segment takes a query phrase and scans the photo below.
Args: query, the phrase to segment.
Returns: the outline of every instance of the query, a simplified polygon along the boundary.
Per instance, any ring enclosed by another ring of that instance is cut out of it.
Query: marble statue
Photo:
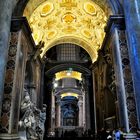
[[[44,132],[45,128],[44,130],[44,125],[46,117],[46,109],[45,104],[42,111],[41,110],[36,108],[36,107],[31,101],[30,96],[27,90],[25,88],[24,90],[24,97],[21,102],[21,118],[19,122],[19,134],[21,138],[19,139],[24,140],[43,140]]]
[[[25,135],[23,136],[22,137],[26,140],[37,139],[37,136],[35,130],[35,116],[33,110],[34,105],[33,104],[31,101],[28,91],[25,88],[24,91],[24,97],[22,101],[21,102],[21,116],[22,116],[20,121],[19,124],[22,131],[22,135],[23,134]],[[24,134],[23,131],[25,132]]]
[[[41,140],[43,140],[45,130],[44,125],[46,118],[46,104],[43,104],[43,108],[41,112],[40,110],[39,118],[39,122],[37,127],[37,131],[39,135],[40,139]]]

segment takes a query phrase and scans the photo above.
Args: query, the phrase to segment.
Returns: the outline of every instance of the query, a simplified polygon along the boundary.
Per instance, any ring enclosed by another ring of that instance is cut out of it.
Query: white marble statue
[[[23,140],[43,140],[44,132],[45,130],[44,125],[46,118],[46,105],[43,106],[43,110],[42,111],[36,108],[36,107],[31,101],[28,91],[25,88],[24,91],[24,97],[22,101],[21,102],[21,118],[19,122],[19,131],[20,139]]]

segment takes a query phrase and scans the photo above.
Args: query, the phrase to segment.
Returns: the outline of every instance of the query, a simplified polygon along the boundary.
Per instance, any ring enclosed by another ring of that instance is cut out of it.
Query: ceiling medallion
[[[76,17],[70,12],[66,13],[62,18],[62,21],[69,24],[70,23],[74,22],[75,20],[76,22]]]
[[[59,42],[64,42],[63,39],[68,43],[72,43],[77,42],[77,44],[85,49],[89,54],[90,55],[93,62],[97,60],[97,55],[96,55],[98,50],[101,46],[104,38],[105,33],[104,32],[104,28],[106,24],[106,16],[103,10],[96,4],[91,0],[47,0],[36,8],[30,17],[29,22],[30,25],[32,29],[33,35],[34,40],[35,38],[35,43],[38,44],[41,40],[45,42],[44,48],[42,48],[41,58],[45,54],[48,49]]]
[[[52,12],[54,8],[53,3],[47,2],[43,7],[41,12],[41,16],[47,16],[48,15]]]
[[[91,15],[95,15],[96,14],[96,10],[93,4],[89,2],[85,2],[87,3],[84,3],[84,8],[85,12]]]

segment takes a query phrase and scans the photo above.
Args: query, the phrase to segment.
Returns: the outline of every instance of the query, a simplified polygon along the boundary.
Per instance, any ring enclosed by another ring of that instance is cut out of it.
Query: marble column
[[[45,87],[44,83],[44,79],[45,75],[44,77],[45,71],[45,63],[42,63],[41,70],[41,86],[40,84],[41,88],[40,91],[41,95],[40,93],[41,98],[41,102],[40,106],[41,110],[43,108],[43,104],[44,90],[44,85]]]
[[[60,102],[58,105],[58,127],[62,126],[61,125],[61,111]]]
[[[90,118],[91,120],[90,115],[90,106],[89,93],[89,81],[88,77],[86,77],[85,82],[85,104],[86,118],[86,129],[90,129],[91,125],[91,123]]]
[[[56,112],[56,127],[60,127],[61,125],[61,108],[59,99],[57,99]]]
[[[128,133],[132,132],[133,133],[135,132],[137,125],[136,108],[134,94],[133,86],[133,82],[131,70],[130,60],[128,52],[128,48],[125,35],[125,31],[123,30],[118,30],[120,29],[115,28],[115,40],[111,41],[115,44],[111,44],[114,46],[113,51],[114,56],[115,70],[116,82],[118,98],[120,114],[121,122],[121,126],[122,124],[124,128],[125,126],[125,131]]]
[[[82,127],[83,125],[83,104],[82,97],[80,95],[78,103],[79,109],[79,127]]]
[[[9,45],[8,58],[6,73],[5,80],[5,87],[4,85],[5,90],[3,95],[2,106],[1,120],[0,127],[0,139],[18,139],[18,126],[20,110],[20,105],[21,95],[23,91],[24,78],[25,68],[25,54],[26,50],[24,49],[27,47],[21,47],[22,41],[22,31],[20,30],[12,32],[11,33],[9,41]]]
[[[1,108],[2,104],[1,106],[2,101],[4,88],[5,74],[6,65],[7,61],[8,53],[8,48],[9,40],[10,28],[12,12],[13,4],[14,0],[1,0],[0,3],[0,116],[1,114]]]
[[[97,134],[97,126],[96,113],[96,101],[95,88],[95,81],[94,68],[92,70],[93,84],[93,94],[94,108],[94,122],[95,134]]]
[[[85,122],[86,124],[85,116],[86,112],[85,114],[85,92],[83,92],[83,124],[84,130],[86,125]]]
[[[51,126],[52,130],[54,130],[55,124],[54,125],[55,115],[55,97],[53,91],[52,93],[52,97],[51,110]]]
[[[130,56],[130,60],[131,64],[132,74],[134,86],[135,95],[137,110],[137,116],[139,128],[140,128],[140,93],[139,95],[140,87],[139,89],[140,81],[140,42],[139,44],[140,38],[140,4],[139,0],[124,0],[124,8],[125,16],[126,28],[128,39],[129,44],[129,48],[130,52],[129,51]]]

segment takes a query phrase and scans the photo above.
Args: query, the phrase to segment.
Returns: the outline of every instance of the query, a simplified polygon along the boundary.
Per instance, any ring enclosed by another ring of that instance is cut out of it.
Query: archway
[[[53,116],[52,118],[48,117],[46,123],[46,137],[51,135],[54,131],[56,133],[56,137],[60,137],[63,133],[67,132],[70,133],[74,132],[78,135],[77,136],[81,137],[83,132],[87,129],[91,129],[91,127],[94,131],[94,118],[91,117],[86,115],[85,112],[88,112],[94,116],[92,111],[91,111],[93,103],[92,96],[92,84],[88,84],[92,83],[91,76],[91,71],[89,67],[92,63],[91,57],[89,55],[83,48],[75,44],[69,43],[63,43],[55,46],[49,49],[46,53],[45,58],[46,56],[45,75],[45,90],[47,94],[45,95],[44,100],[47,104],[48,108],[49,115],[47,116]],[[75,115],[71,118],[72,117],[65,116],[65,111],[70,109],[71,107],[73,108],[71,111],[73,110]],[[70,121],[74,123],[71,124],[67,123]],[[90,82],[88,83],[89,80]],[[51,105],[50,103],[51,100]]]
[[[19,117],[20,111],[27,111],[23,122],[28,130],[34,132],[28,136],[33,137],[42,137],[39,132],[43,132],[44,128],[39,123],[43,124],[40,119],[42,114],[46,119],[42,100],[44,98],[46,91],[42,92],[43,87],[52,92],[56,100],[67,103],[62,106],[58,104],[58,113],[56,121],[59,127],[62,124],[60,120],[70,119],[70,123],[65,122],[66,126],[76,125],[75,121],[84,128],[89,129],[94,124],[95,130],[95,134],[99,125],[105,127],[112,127],[111,123],[116,119],[117,121],[117,127],[124,127],[126,132],[130,139],[136,135],[132,134],[131,137],[129,132],[135,132],[137,126],[137,118],[139,121],[139,106],[136,107],[135,102],[135,95],[137,105],[139,105],[139,90],[137,85],[139,73],[134,68],[138,66],[131,62],[136,58],[134,48],[138,49],[137,45],[133,45],[132,35],[124,29],[135,31],[133,33],[137,42],[138,35],[136,33],[137,28],[130,28],[135,25],[131,24],[128,26],[131,20],[134,19],[138,22],[137,17],[137,3],[127,3],[127,1],[123,2],[123,8],[125,12],[125,18],[127,27],[125,27],[124,16],[119,14],[124,14],[120,4],[123,0],[95,0],[94,2],[90,0],[65,0],[55,1],[49,0],[45,1],[31,0],[13,0],[13,2],[6,0],[0,2],[1,18],[1,41],[0,45],[1,51],[1,57],[4,62],[0,64],[2,69],[1,73],[1,91],[0,100],[2,100],[1,113],[0,138],[9,139],[17,139],[19,130],[18,122],[20,118]],[[80,117],[76,117],[80,114],[81,102],[81,95],[83,100],[85,91],[86,91],[86,99],[92,99],[92,103],[86,100],[87,106],[86,120],[92,120],[89,118],[95,118],[93,122],[86,122],[86,127],[81,124]],[[27,79],[30,81],[34,81],[35,85],[33,86],[35,93],[35,102],[31,99],[27,92],[23,92],[24,82],[31,86]],[[28,59],[33,65],[32,70],[34,75],[32,80],[29,77],[33,74],[25,76],[27,71],[30,71],[30,63],[29,65],[29,69],[24,68]],[[56,51],[52,50],[51,54],[55,53],[60,55],[52,60],[50,55],[45,53],[54,47],[56,47]],[[23,11],[28,18],[29,24],[25,18],[21,17],[13,17],[12,22],[10,27],[11,16],[23,15]],[[109,18],[108,24],[104,33],[104,28],[107,22],[106,19],[112,14],[114,15]],[[47,78],[51,78],[50,85],[46,88],[44,83],[50,82]],[[87,52],[80,53],[78,45]],[[89,106],[94,110],[94,114],[89,114],[90,110]],[[58,83],[63,86],[60,91],[57,86]],[[132,61],[130,62],[129,54],[132,54]],[[16,2],[18,2],[14,12],[13,11]],[[130,8],[135,9],[132,14]],[[9,44],[7,43],[9,35],[10,34]],[[47,100],[49,104],[52,98]],[[95,117],[99,115],[99,121]],[[127,34],[130,41],[127,41]],[[132,18],[128,19],[128,14]],[[105,31],[107,33],[104,40]],[[136,109],[138,113],[136,118]],[[94,96],[89,98],[88,95]],[[91,75],[94,77],[92,81]],[[65,109],[61,113],[61,109]],[[65,117],[61,117],[62,113]],[[131,49],[128,49],[129,44]],[[33,33],[31,36],[31,29]],[[49,111],[53,114],[52,110]],[[31,27],[30,31],[29,23]],[[29,101],[29,104],[25,102]],[[34,125],[34,127],[28,127]],[[78,127],[78,133],[80,130]],[[7,49],[9,45],[9,50]]]
[[[37,45],[40,41],[44,41],[44,47],[40,49],[42,50],[41,57],[43,57],[47,50],[53,46],[59,43],[76,43],[76,44],[81,46],[89,53],[92,58],[93,63],[97,60],[97,52],[101,47],[105,34],[104,32],[104,28],[106,24],[107,18],[106,14],[97,4],[90,0],[86,1],[75,1],[75,2],[71,0],[69,1],[61,1],[59,2],[50,0],[40,4],[32,13],[29,18],[28,15],[30,12],[26,8],[24,14],[27,17],[33,33],[33,37]]]
[[[41,41],[45,42],[44,48],[41,48],[42,53],[41,54],[41,58],[45,57],[46,61],[46,67],[47,71],[54,73],[54,75],[50,75],[50,80],[46,81],[49,85],[46,89],[48,93],[55,93],[56,88],[53,87],[53,83],[55,82],[55,73],[51,71],[51,65],[60,67],[64,70],[67,75],[70,68],[74,73],[74,71],[70,66],[74,63],[79,63],[78,61],[82,59],[76,58],[76,52],[78,55],[77,45],[85,49],[90,56],[91,60],[84,59],[83,65],[88,63],[86,66],[89,70],[89,66],[97,60],[98,56],[98,50],[101,48],[104,37],[104,28],[106,24],[106,16],[104,11],[95,3],[89,0],[89,2],[83,1],[78,5],[78,1],[74,2],[70,0],[71,1],[62,1],[59,3],[49,0],[51,1],[43,2],[33,11],[31,9],[32,13],[25,8],[25,15],[27,14],[28,19],[30,25],[33,32],[33,37],[37,45]],[[61,90],[62,92],[56,91],[62,94],[66,94],[63,92],[65,91],[67,96],[71,91],[73,96],[75,92],[72,89],[77,85],[72,83],[76,83],[73,77],[64,77],[61,82],[58,80],[62,85],[63,82],[64,86]],[[86,84],[87,88],[88,96],[87,106],[91,106],[92,109],[94,105],[89,103],[89,94],[92,98],[93,94],[92,89],[90,95],[87,87],[92,85],[92,78],[87,77],[82,78],[87,82]],[[59,55],[55,61],[51,61],[47,54],[51,48],[52,50],[55,45],[56,50],[52,51],[57,53]],[[94,114],[91,113],[90,108],[88,108],[89,114],[91,114],[86,116],[86,120],[91,120],[92,116],[94,119]],[[90,125],[94,125],[94,123],[88,122],[83,122],[88,126],[82,129],[91,129]],[[60,116],[60,106],[59,108],[59,117],[57,120],[58,126],[56,127],[61,127]],[[73,84],[73,87],[70,87],[71,89],[65,89],[66,84]],[[53,116],[52,111],[52,105],[48,107],[48,112]],[[69,68],[63,67],[65,63],[69,63]],[[51,133],[54,134],[52,128],[52,124],[47,124],[50,125]],[[52,100],[52,96],[48,97],[48,102]],[[88,16],[88,20],[83,19],[85,15]],[[79,72],[80,68],[75,68],[78,70],[75,72]],[[63,12],[60,10],[57,8],[62,8]],[[58,72],[63,73],[63,71],[55,71]],[[80,7],[80,8],[77,12],[76,9]],[[82,22],[82,25],[78,24]],[[54,121],[51,119],[51,123]],[[78,67],[77,64],[74,66]],[[29,18],[29,13],[31,14]],[[60,97],[56,98],[59,99]],[[90,101],[93,102],[93,100]]]
[[[75,11],[72,11],[73,7],[77,7],[76,6],[74,2],[70,0],[71,1],[62,1],[60,5],[58,3],[56,7],[53,6],[55,5],[52,1],[48,1],[43,3],[36,8],[32,14],[29,20],[33,34],[36,44],[38,44],[40,40],[45,42],[45,44],[44,48],[40,48],[42,52],[40,57],[45,58],[46,63],[50,63],[50,65],[46,65],[49,66],[52,64],[56,66],[56,63],[61,64],[61,69],[65,70],[63,71],[67,71],[72,68],[70,66],[74,66],[73,63],[76,63],[75,67],[73,67],[79,72],[80,70],[80,66],[79,68],[75,68],[79,66],[77,64],[80,59],[76,59],[75,55],[75,59],[69,59],[68,59],[65,54],[65,57],[60,55],[59,59],[60,58],[62,58],[62,62],[61,60],[60,63],[58,58],[57,61],[52,61],[48,60],[48,55],[45,53],[50,51],[48,50],[51,49],[55,46],[57,46],[56,50],[57,53],[62,54],[63,50],[65,53],[68,52],[75,53],[75,47],[71,47],[78,45],[87,51],[88,55],[89,54],[91,59],[90,62],[89,59],[83,59],[86,61],[82,62],[84,65],[88,61],[89,63],[87,64],[88,70],[92,59],[92,63],[93,63],[97,60],[98,56],[98,50],[101,48],[103,39],[105,34],[104,33],[104,29],[106,22],[106,17],[104,18],[105,14],[103,10],[97,5],[91,1],[90,1],[83,3],[84,7],[80,8],[84,11],[84,13],[88,14],[88,17],[97,17],[97,21],[94,25],[93,20],[89,18],[89,20],[84,20],[82,24],[86,24],[83,26],[88,26],[83,30],[81,31],[83,25],[76,25],[75,27],[74,23],[79,20],[76,14],[76,17],[75,15]],[[42,23],[37,21],[37,24],[33,22],[36,22],[36,17],[39,17],[39,21],[43,20],[47,22],[47,24],[56,24],[51,20],[47,17],[51,16],[51,13],[56,14],[54,15],[59,16],[59,10],[57,11],[58,13],[57,14],[55,10],[58,6],[58,5],[63,7],[63,9],[65,9],[64,13],[60,14],[60,19],[55,23],[61,23],[60,25],[61,27],[52,26],[53,25],[43,25],[42,27],[43,21]],[[76,91],[72,90],[66,89],[66,94],[65,94],[63,90],[61,94],[69,95],[69,91],[73,93],[70,95],[74,95]],[[64,77],[62,83],[67,83],[65,79],[69,81],[73,81],[73,78]],[[52,82],[51,80],[48,90],[52,91],[53,87]],[[89,85],[93,84],[92,83],[91,76],[89,79],[88,75],[86,80],[91,82]],[[68,68],[68,69],[65,67],[69,65],[66,65],[63,67],[66,62],[71,63],[70,64]],[[66,49],[68,44],[70,44],[71,49],[69,50]],[[63,46],[64,50],[60,47],[60,49],[58,46]],[[42,34],[43,30],[41,29],[44,29],[45,34]],[[95,118],[94,117],[93,113],[91,117],[87,116],[88,117]],[[87,128],[88,130],[92,127],[88,126]],[[91,89],[91,91],[91,97],[93,94]],[[76,13],[80,15],[79,11]],[[83,18],[82,14],[81,16],[81,20]],[[87,101],[88,105],[89,107],[89,101]],[[93,109],[93,102],[91,105]],[[53,77],[54,79],[54,75],[50,75]],[[52,27],[55,27],[56,28],[52,29]],[[69,4],[73,4],[71,5],[69,7]],[[64,23],[65,25],[63,29],[63,27]],[[49,98],[48,102],[51,100]],[[75,62],[70,61],[74,60]],[[64,72],[62,71],[57,71],[60,72]],[[71,50],[73,48],[74,48],[72,51]],[[47,73],[49,70],[48,68]],[[74,72],[73,68],[72,71]],[[52,12],[55,11],[55,13]],[[79,21],[82,22],[82,20]],[[79,84],[81,84],[80,81]],[[87,123],[90,124],[90,122]]]

